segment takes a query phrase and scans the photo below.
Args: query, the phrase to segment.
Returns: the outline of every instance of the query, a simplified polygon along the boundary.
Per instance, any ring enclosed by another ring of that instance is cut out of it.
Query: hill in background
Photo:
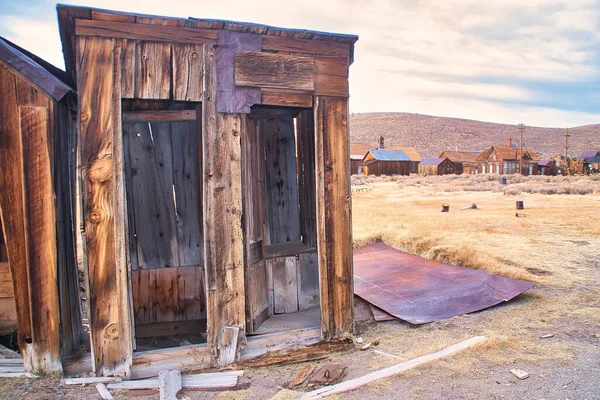
[[[351,143],[377,143],[380,135],[384,136],[386,145],[408,146],[415,147],[422,157],[437,157],[444,150],[461,150],[482,149],[493,145],[505,145],[508,138],[512,138],[514,143],[518,143],[519,133],[517,125],[501,124],[454,118],[438,117],[419,114],[401,113],[359,113],[351,115],[350,122]],[[523,137],[524,145],[534,149],[543,155],[553,155],[564,154],[565,150],[564,128],[546,128],[525,126]],[[587,150],[600,149],[600,124],[569,128],[569,154],[576,156]]]

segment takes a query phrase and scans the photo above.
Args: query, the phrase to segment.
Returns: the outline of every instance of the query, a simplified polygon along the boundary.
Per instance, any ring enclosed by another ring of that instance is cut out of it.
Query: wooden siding
[[[409,161],[373,161],[375,162],[366,163],[365,171],[365,175],[410,175],[410,168]]]
[[[349,165],[349,151],[348,98],[317,96],[315,100],[314,118],[315,122],[315,145],[316,159],[315,163],[317,196],[317,237],[321,308],[321,327],[323,340],[338,337],[344,333],[353,329],[353,285],[351,215],[351,199]]]

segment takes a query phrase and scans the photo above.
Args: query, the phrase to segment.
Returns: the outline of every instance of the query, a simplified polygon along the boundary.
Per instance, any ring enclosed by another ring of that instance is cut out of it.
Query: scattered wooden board
[[[298,372],[298,373],[291,385],[294,386],[301,386],[315,369],[317,367],[313,364],[308,364]]]
[[[185,375],[181,377],[182,385],[183,388],[207,388],[234,387],[237,385],[239,376],[243,375],[244,371],[240,370],[238,371],[229,371],[213,373],[208,373],[189,375]],[[160,386],[160,381],[158,377],[156,378],[116,382],[110,383],[106,386],[110,389],[126,389],[130,390],[145,389],[158,389]]]
[[[107,400],[113,400],[113,397],[109,391],[106,387],[104,383],[96,383],[96,388],[102,399]]]
[[[338,382],[341,378],[346,368],[343,364],[327,364],[318,369],[312,377],[308,381],[308,385],[330,385]]]
[[[486,340],[486,337],[481,336],[477,336],[446,348],[435,353],[423,356],[371,373],[359,378],[354,379],[331,386],[329,386],[306,393],[300,399],[314,399],[321,398],[335,394],[350,391],[377,380],[391,376],[396,374],[416,367],[434,360],[450,356],[456,353],[481,343]]]

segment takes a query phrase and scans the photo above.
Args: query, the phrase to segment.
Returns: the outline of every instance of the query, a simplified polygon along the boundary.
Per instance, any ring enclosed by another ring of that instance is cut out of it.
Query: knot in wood
[[[96,209],[90,212],[90,221],[94,223],[99,223],[102,219],[102,214],[100,210]]]
[[[105,335],[110,338],[115,338],[119,337],[120,330],[119,329],[119,324],[117,323],[112,323],[106,327],[104,331]]]
[[[81,112],[80,117],[81,122],[85,122],[88,121],[89,117],[89,114],[85,112]]]
[[[223,301],[226,303],[228,303],[232,301],[234,297],[233,294],[229,293],[227,294],[223,297]]]
[[[96,160],[92,165],[89,170],[88,176],[91,182],[96,183],[102,183],[107,181],[111,179],[113,170],[112,155],[104,158]]]
[[[347,120],[346,119],[342,119],[341,124],[344,126],[348,125],[347,124]]]
[[[193,58],[191,59],[196,59],[198,58],[198,54],[195,52],[193,52],[191,56]]]

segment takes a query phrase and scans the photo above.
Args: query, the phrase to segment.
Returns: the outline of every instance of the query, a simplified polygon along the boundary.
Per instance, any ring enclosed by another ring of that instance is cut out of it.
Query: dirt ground
[[[452,191],[447,187],[426,182],[417,183],[399,180],[380,181],[360,186],[368,189],[353,194],[353,222],[355,247],[382,240],[394,247],[427,257],[488,271],[509,277],[534,281],[536,285],[529,291],[510,302],[479,312],[415,327],[401,321],[375,323],[367,305],[359,299],[355,299],[356,329],[355,335],[379,344],[363,351],[357,350],[314,362],[318,366],[332,362],[346,364],[345,381],[412,358],[431,353],[474,336],[482,335],[488,338],[485,343],[461,353],[373,383],[354,391],[330,398],[339,399],[600,399],[600,196],[597,191],[588,195],[530,194],[508,195],[492,191]],[[181,392],[179,398],[235,400],[270,399],[296,399],[302,394],[302,390],[293,390],[288,386],[306,363],[246,369],[244,379],[251,384],[247,389],[227,392]],[[94,387],[63,387],[56,378],[0,379],[0,398],[56,399],[99,399]],[[531,377],[520,381],[508,371],[514,367],[528,372]],[[524,201],[525,210],[515,211],[516,200]],[[127,398],[126,392],[113,392],[117,400]],[[450,213],[440,213],[442,203],[450,205]],[[478,210],[459,210],[472,204],[477,203]],[[137,399],[159,399],[157,394]],[[550,339],[540,337],[552,333]],[[382,355],[374,350],[396,357]]]

